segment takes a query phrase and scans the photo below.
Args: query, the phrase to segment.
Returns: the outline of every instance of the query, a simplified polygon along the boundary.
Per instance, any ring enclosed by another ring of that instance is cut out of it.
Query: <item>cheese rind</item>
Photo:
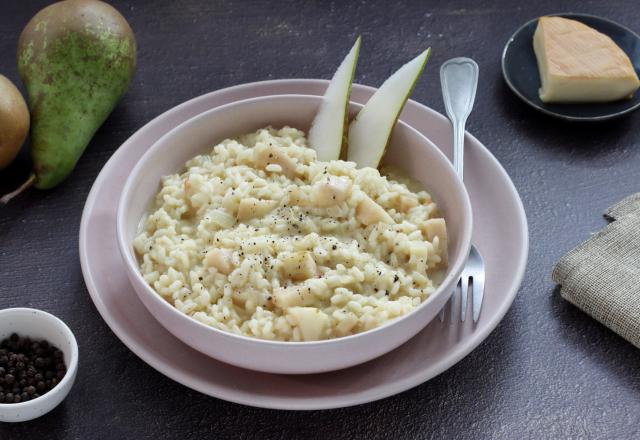
[[[640,86],[640,81],[628,56],[611,38],[577,21],[555,16],[553,17],[540,17],[533,39],[533,46],[538,62],[541,80],[540,99],[545,103],[574,102],[607,102],[631,97]]]

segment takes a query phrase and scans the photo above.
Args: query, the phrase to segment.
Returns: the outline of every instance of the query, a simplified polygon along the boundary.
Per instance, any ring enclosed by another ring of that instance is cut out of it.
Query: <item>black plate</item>
[[[505,46],[502,57],[502,70],[505,81],[514,92],[518,96],[528,104],[540,111],[549,115],[567,120],[578,121],[591,121],[611,119],[628,113],[640,107],[640,92],[636,92],[632,99],[606,103],[554,104],[547,104],[542,102],[539,97],[540,79],[537,62],[533,48],[533,36],[537,26],[538,18],[526,23],[514,33]],[[636,72],[640,74],[640,36],[629,29],[612,21],[592,15],[572,13],[552,14],[554,15],[577,20],[611,37],[616,44],[629,56]]]

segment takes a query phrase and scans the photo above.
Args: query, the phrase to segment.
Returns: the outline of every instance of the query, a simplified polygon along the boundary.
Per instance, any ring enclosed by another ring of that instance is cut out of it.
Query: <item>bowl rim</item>
[[[45,403],[45,401],[52,400],[59,394],[64,392],[64,386],[75,379],[77,371],[79,359],[79,351],[77,341],[73,333],[66,323],[56,316],[48,312],[39,309],[23,307],[17,307],[15,308],[9,308],[0,310],[0,319],[3,315],[15,313],[18,316],[23,316],[22,314],[28,313],[32,316],[24,319],[45,319],[50,321],[62,331],[64,335],[70,342],[71,349],[66,373],[62,380],[53,388],[46,393],[34,399],[25,402],[13,403],[0,403],[0,409],[21,409],[33,406],[38,406]],[[63,350],[59,347],[55,347],[61,350]]]
[[[467,259],[470,250],[473,225],[473,217],[470,199],[465,185],[455,171],[452,164],[443,152],[427,137],[399,118],[394,127],[401,126],[420,139],[425,146],[434,150],[434,154],[441,156],[461,192],[463,204],[463,210],[466,214],[461,236],[462,244],[462,253],[454,264],[448,266],[447,274],[442,282],[430,296],[418,306],[409,312],[374,328],[358,333],[336,338],[313,341],[288,341],[270,340],[233,333],[207,325],[181,312],[164,299],[143,279],[136,259],[125,236],[126,222],[125,208],[133,192],[133,182],[149,160],[162,150],[163,144],[177,132],[185,129],[203,119],[210,118],[211,114],[222,113],[230,108],[257,102],[290,99],[306,99],[321,101],[323,96],[299,94],[282,94],[280,95],[270,95],[244,99],[225,104],[205,111],[183,122],[166,133],[151,145],[135,164],[128,176],[118,201],[116,217],[116,232],[119,250],[129,274],[133,274],[137,282],[143,286],[144,292],[162,305],[170,313],[182,319],[187,318],[190,322],[225,338],[235,339],[240,342],[278,347],[302,347],[306,348],[318,346],[333,345],[366,337],[385,330],[399,323],[424,308],[443,292],[443,287],[452,279],[459,278]],[[363,104],[349,101],[349,107],[363,108]]]

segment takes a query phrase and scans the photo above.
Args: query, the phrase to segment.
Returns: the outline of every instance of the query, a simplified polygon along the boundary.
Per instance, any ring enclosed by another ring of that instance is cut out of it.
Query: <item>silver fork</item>
[[[457,173],[462,180],[464,176],[463,168],[465,123],[472,109],[476,93],[478,78],[478,66],[472,59],[460,57],[448,60],[441,66],[440,74],[443,96],[446,112],[453,125],[453,164]],[[464,322],[466,318],[467,302],[469,287],[472,291],[472,303],[473,321],[477,323],[480,313],[484,295],[485,273],[484,262],[476,247],[472,245],[469,256],[458,283],[451,295],[450,301],[450,313],[452,323],[455,318],[455,314],[459,296],[460,302],[460,321]],[[446,305],[440,312],[439,317],[443,322]],[[459,290],[460,295],[456,295]]]

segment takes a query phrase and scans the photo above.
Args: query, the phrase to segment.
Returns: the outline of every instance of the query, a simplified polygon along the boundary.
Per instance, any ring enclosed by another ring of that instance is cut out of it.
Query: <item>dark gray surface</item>
[[[68,399],[56,410],[39,420],[19,425],[0,424],[0,438],[110,439],[127,438],[465,438],[637,438],[640,409],[640,353],[632,346],[560,299],[549,276],[554,263],[562,254],[605,224],[601,214],[606,207],[640,188],[640,112],[610,123],[579,125],[557,121],[531,110],[508,91],[500,76],[500,55],[505,41],[518,26],[537,15],[568,10],[602,15],[640,31],[640,6],[636,0],[603,2],[568,1],[488,2],[469,1],[324,2],[156,1],[112,2],[129,19],[139,41],[139,70],[128,94],[96,136],[71,178],[49,193],[33,191],[0,210],[0,307],[31,306],[50,311],[67,321],[79,340],[81,359],[78,380]],[[523,199],[529,217],[531,248],[527,272],[520,292],[504,320],[482,345],[450,370],[422,386],[379,402],[341,410],[301,413],[248,408],[210,398],[176,384],[143,363],[118,340],[100,318],[86,291],[78,262],[77,239],[81,211],[92,182],[112,152],[139,127],[158,114],[191,97],[226,86],[271,78],[306,77],[328,78],[359,32],[365,38],[356,81],[377,86],[396,68],[426,46],[433,46],[433,57],[413,97],[442,112],[437,67],[447,58],[464,55],[475,58],[482,69],[476,107],[467,127],[497,156],[513,179]],[[3,0],[0,11],[0,72],[18,81],[14,55],[20,29],[45,2]],[[0,190],[7,189],[24,177],[28,166],[26,157],[0,176]]]

